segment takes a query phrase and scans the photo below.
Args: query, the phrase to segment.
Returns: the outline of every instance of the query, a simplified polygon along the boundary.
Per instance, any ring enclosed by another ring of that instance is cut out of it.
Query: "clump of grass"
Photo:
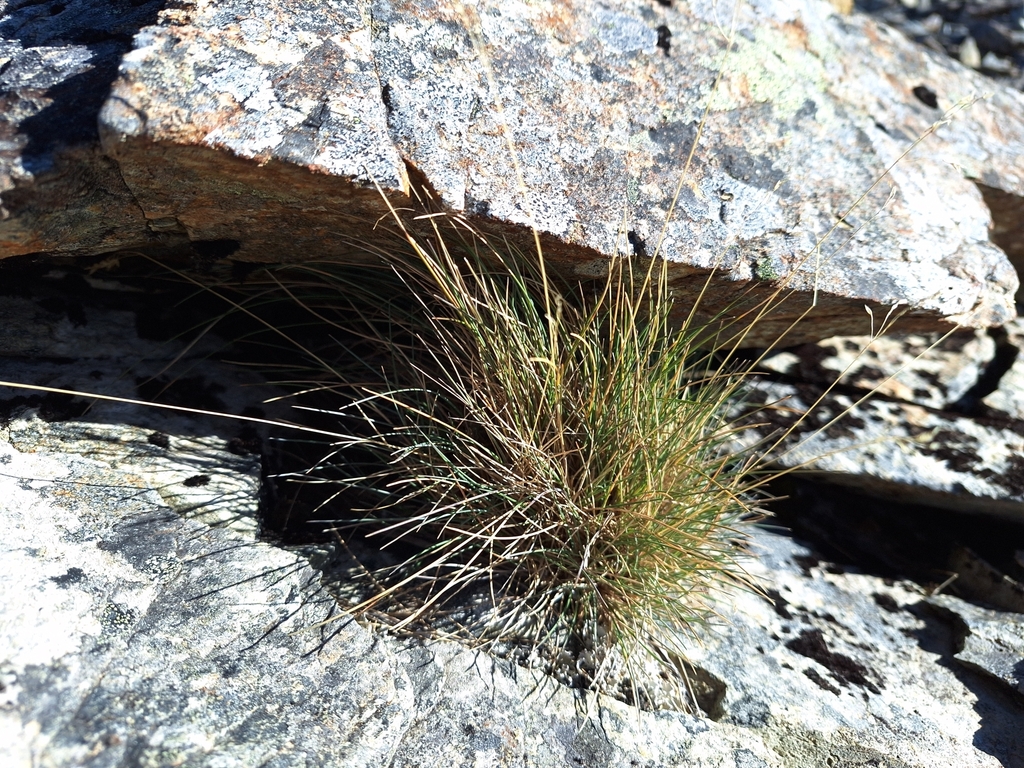
[[[566,284],[548,274],[543,256],[495,246],[459,219],[433,216],[421,236],[399,223],[402,247],[377,250],[374,265],[355,267],[319,262],[272,271],[270,286],[309,311],[320,326],[334,329],[329,345],[303,348],[316,376],[291,382],[306,395],[314,395],[317,422],[343,435],[301,480],[331,484],[334,491],[318,512],[343,538],[359,536],[396,555],[390,564],[367,571],[376,590],[354,609],[401,616],[392,626],[411,629],[427,625],[469,601],[478,605],[466,629],[478,642],[518,642],[575,654],[584,648],[599,658],[670,658],[679,638],[708,616],[714,586],[744,579],[735,559],[741,535],[735,524],[753,514],[752,460],[723,450],[735,428],[727,416],[747,372],[714,345],[705,328],[672,321],[673,298],[663,261],[614,259],[604,279]]]

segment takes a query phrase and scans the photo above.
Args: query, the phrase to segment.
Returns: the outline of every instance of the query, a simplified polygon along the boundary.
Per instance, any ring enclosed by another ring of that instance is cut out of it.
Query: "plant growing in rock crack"
[[[386,618],[392,629],[442,628],[484,644],[535,648],[549,660],[587,658],[577,682],[596,683],[616,664],[627,679],[633,667],[649,661],[673,666],[680,636],[709,615],[709,594],[717,584],[744,581],[735,559],[742,536],[736,525],[754,514],[755,459],[722,450],[737,427],[728,416],[748,372],[698,323],[672,321],[673,299],[662,260],[614,259],[605,278],[574,285],[549,275],[542,253],[526,254],[484,239],[460,218],[425,217],[426,233],[417,234],[396,214],[400,244],[374,250],[372,264],[320,262],[270,269],[238,305],[257,317],[280,302],[301,307],[328,336],[316,341],[265,323],[303,352],[287,381],[320,427],[339,434],[317,463],[290,478],[330,488],[316,515],[346,542],[361,540],[393,556],[389,563],[362,571],[368,590],[353,610]]]
[[[612,259],[604,279],[573,285],[549,275],[542,250],[523,252],[481,236],[459,217],[426,216],[413,225],[393,211],[399,242],[367,251],[363,264],[316,262],[267,270],[263,281],[251,281],[237,305],[273,328],[300,357],[284,380],[330,442],[318,461],[291,479],[323,485],[329,492],[316,514],[348,545],[364,540],[391,557],[386,564],[363,558],[364,593],[351,610],[380,617],[396,629],[443,629],[491,646],[518,643],[541,649],[556,666],[562,657],[580,660],[581,683],[600,687],[616,664],[625,664],[627,679],[649,659],[685,674],[677,655],[687,630],[710,615],[709,595],[717,584],[744,582],[736,557],[743,536],[737,525],[754,514],[758,463],[753,453],[732,457],[724,448],[739,427],[729,416],[750,369],[731,354],[738,339],[723,338],[691,319],[679,325],[672,320],[673,295],[660,259]],[[272,318],[279,301],[302,308],[326,334],[318,340],[302,327],[286,330]],[[767,261],[754,271],[759,280],[775,282],[778,276]],[[769,300],[746,318],[755,320],[785,288],[784,280]]]

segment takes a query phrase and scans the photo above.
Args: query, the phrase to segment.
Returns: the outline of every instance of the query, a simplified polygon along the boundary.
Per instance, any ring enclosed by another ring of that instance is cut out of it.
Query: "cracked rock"
[[[114,37],[100,35],[106,2],[68,0],[48,22],[44,4],[10,8],[0,19],[3,53],[12,63],[0,145],[5,161],[0,256],[30,253],[91,254],[122,249],[213,260],[270,261],[349,254],[387,210],[375,183],[401,208],[415,192],[487,231],[531,248],[530,224],[537,224],[552,262],[577,275],[593,275],[613,255],[663,255],[681,297],[697,295],[713,270],[703,309],[709,319],[731,322],[780,286],[796,292],[744,341],[763,345],[775,340],[817,298],[815,309],[789,335],[789,344],[848,332],[849,318],[867,304],[880,314],[899,300],[912,309],[900,322],[904,331],[1001,324],[1013,317],[1017,275],[988,234],[992,216],[975,181],[1012,196],[1024,196],[1024,97],[857,15],[842,17],[817,0],[777,4],[740,2],[731,42],[714,4],[568,3],[551,14],[532,3],[482,2],[463,14],[458,3],[419,4],[394,1],[205,0],[172,7],[146,2],[118,15]],[[991,91],[992,98],[977,102],[889,172],[889,163],[963,98]],[[722,75],[684,184],[678,180],[719,70]],[[75,19],[98,41],[82,42],[69,25]]]
[[[955,619],[957,629],[955,658],[958,662],[992,677],[1006,685],[1017,694],[1024,696],[1024,616],[985,609],[944,595],[940,595],[929,599],[929,604],[937,607],[946,615]]]

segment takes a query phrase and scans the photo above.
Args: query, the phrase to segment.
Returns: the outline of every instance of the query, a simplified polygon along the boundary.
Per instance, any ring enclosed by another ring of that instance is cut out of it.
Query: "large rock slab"
[[[707,768],[803,768],[814,765],[996,768],[1024,760],[1017,669],[1021,615],[979,609],[951,596],[936,598],[917,585],[830,566],[787,535],[754,529],[746,569],[765,592],[723,592],[716,606],[720,620],[699,629],[687,656],[694,680],[702,685],[702,715],[642,711],[605,696],[581,695],[529,670],[446,641],[401,640],[339,617],[329,587],[330,550],[320,546],[294,551],[258,539],[261,462],[226,422],[111,403],[5,394],[0,413],[0,549],[0,761],[6,766],[266,765],[425,766],[701,766]],[[57,287],[73,284],[50,273],[55,282],[5,298],[3,323],[19,332],[1,337],[0,378],[46,381],[58,387],[127,394],[162,370],[172,355],[195,382],[220,383],[224,409],[237,414],[254,397],[244,375],[210,359],[214,346],[136,339],[136,313],[72,301],[82,288],[60,302]],[[100,294],[117,286],[96,280]]]
[[[639,711],[603,696],[580,696],[534,672],[445,641],[413,642],[390,639],[349,621],[339,620],[320,575],[301,555],[253,541],[251,535],[202,523],[168,509],[152,485],[61,445],[63,424],[29,453],[1,440],[5,529],[0,644],[4,690],[0,718],[5,766],[99,766],[183,763],[200,766],[270,765],[421,766],[615,766],[620,765],[793,768],[822,764],[928,767],[951,761],[968,768],[1013,765],[1024,755],[1014,701],[993,694],[976,677],[950,669],[953,641],[962,635],[957,615],[975,616],[962,601],[943,597],[944,614],[931,615],[920,587],[818,567],[802,570],[809,552],[781,535],[756,532],[751,574],[774,589],[769,600],[747,592],[727,596],[717,605],[723,621],[701,634],[688,656],[704,680],[714,683],[710,716]],[[980,659],[973,643],[955,657],[1012,678],[1014,661],[1006,652]],[[1007,615],[991,613],[991,631],[1012,637],[1021,630]],[[37,418],[12,421],[7,430],[31,429]],[[193,468],[210,472],[209,461]]]
[[[913,309],[901,320],[905,329],[932,328],[946,320],[981,327],[1013,317],[1016,274],[987,236],[991,218],[974,180],[1014,197],[1024,196],[1024,98],[863,18],[838,16],[824,0],[772,3],[692,4],[576,2],[553,9],[527,3],[431,4],[359,0],[280,2],[276,0],[201,0],[132,22],[141,28],[97,117],[104,156],[81,166],[117,169],[103,193],[120,224],[75,240],[69,218],[34,194],[48,183],[47,171],[17,171],[16,190],[3,198],[10,214],[0,227],[3,255],[36,251],[94,253],[119,247],[164,251],[191,241],[200,259],[278,260],[349,252],[386,210],[374,183],[400,203],[409,191],[429,192],[439,206],[529,248],[529,226],[538,226],[552,259],[581,274],[592,273],[614,254],[661,255],[670,260],[681,297],[698,293],[709,270],[719,270],[703,309],[732,319],[780,286],[798,292],[746,339],[751,344],[771,342],[817,298],[817,306],[791,339],[820,338],[847,330],[849,315],[866,303],[881,310],[901,300]],[[870,187],[911,142],[962,100],[993,92],[943,128],[875,187]],[[103,206],[83,200],[70,206],[94,223]],[[710,107],[685,180],[680,178],[710,99]],[[25,51],[22,26],[0,26]],[[22,117],[11,115],[9,134],[23,135]]]
[[[748,446],[760,441],[782,467],[827,475],[829,482],[847,484],[880,496],[963,511],[985,512],[1024,521],[1024,402],[1020,387],[1024,373],[1022,322],[1018,319],[987,333],[961,330],[945,335],[876,336],[836,337],[770,354],[759,363],[765,377],[755,377],[749,396],[750,422],[759,425],[738,439]]]

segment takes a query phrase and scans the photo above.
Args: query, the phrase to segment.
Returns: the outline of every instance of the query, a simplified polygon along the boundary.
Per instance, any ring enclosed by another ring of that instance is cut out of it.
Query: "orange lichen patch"
[[[783,24],[781,29],[787,40],[791,42],[795,48],[807,49],[808,45],[808,35],[806,27],[799,21],[794,21]]]
[[[566,44],[577,44],[587,37],[586,30],[582,29],[574,4],[569,2],[553,3],[540,11],[533,23],[534,28],[544,34],[548,34],[561,43]]]

